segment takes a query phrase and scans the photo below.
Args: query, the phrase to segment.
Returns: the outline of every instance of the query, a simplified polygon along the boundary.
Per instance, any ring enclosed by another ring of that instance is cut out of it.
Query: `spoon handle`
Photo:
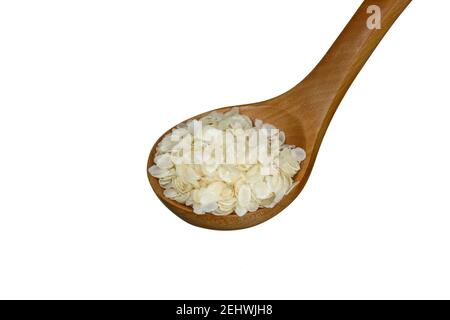
[[[311,129],[327,127],[327,122],[323,127],[324,121],[330,121],[337,107],[353,81],[385,34],[412,0],[365,0],[334,43],[319,63],[301,83],[280,97],[308,119],[307,124]]]

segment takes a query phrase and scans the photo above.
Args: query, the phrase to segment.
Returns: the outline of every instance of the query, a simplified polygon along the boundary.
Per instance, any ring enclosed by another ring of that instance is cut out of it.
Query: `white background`
[[[320,59],[360,4],[360,0],[336,1],[237,1],[0,1],[0,298],[192,298],[267,298],[450,298],[450,209],[449,90],[448,1],[413,1],[381,43],[345,97],[328,130],[312,174],[301,196],[279,216],[257,227],[241,231],[219,232],[196,228],[179,220],[157,200],[147,181],[146,162],[150,148],[163,131],[186,118],[216,107],[259,101],[280,94],[300,81]]]

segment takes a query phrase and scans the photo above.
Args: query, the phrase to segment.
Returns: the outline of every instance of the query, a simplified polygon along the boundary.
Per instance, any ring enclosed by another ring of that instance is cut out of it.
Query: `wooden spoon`
[[[286,93],[269,100],[252,104],[239,106],[241,113],[246,115],[253,119],[257,118],[274,125],[284,131],[286,135],[286,143],[295,145],[306,149],[307,158],[301,163],[301,169],[294,179],[300,183],[272,209],[263,208],[240,217],[233,213],[226,216],[216,216],[212,214],[197,215],[188,207],[167,198],[163,194],[163,190],[156,179],[147,172],[150,183],[158,198],[175,214],[187,222],[200,227],[222,230],[242,229],[259,224],[273,217],[289,205],[298,195],[306,183],[309,176],[326,130],[339,104],[353,81],[371,54],[393,23],[412,0],[365,0],[332,46],[320,62],[304,80]],[[372,23],[377,21],[369,19],[375,14],[374,5],[378,7],[381,13],[379,29],[369,27],[368,20]],[[147,169],[153,165],[157,146],[162,136],[152,148],[148,160]],[[230,108],[215,109],[224,112]],[[209,112],[191,118],[199,118]]]

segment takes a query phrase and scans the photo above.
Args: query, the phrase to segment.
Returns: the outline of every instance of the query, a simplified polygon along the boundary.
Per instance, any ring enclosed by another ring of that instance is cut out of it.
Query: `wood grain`
[[[191,208],[164,197],[163,190],[156,179],[147,173],[150,184],[158,197],[168,209],[187,222],[200,227],[221,230],[230,230],[246,228],[259,224],[273,217],[289,205],[299,194],[305,185],[310,174],[325,132],[339,104],[353,81],[385,34],[412,0],[371,0],[364,1],[332,46],[319,63],[304,80],[287,92],[270,100],[246,105],[239,106],[241,113],[247,115],[253,119],[257,118],[274,125],[286,133],[286,143],[300,146],[306,150],[307,157],[302,163],[302,168],[294,179],[300,183],[272,209],[263,208],[240,217],[235,214],[224,216],[217,216],[210,214],[200,215],[194,214]],[[377,5],[381,10],[381,29],[368,29],[367,20],[371,14],[367,12],[367,8],[372,5]],[[146,168],[152,167],[157,145],[168,130],[156,143],[151,150]],[[215,109],[224,112],[231,107]],[[198,118],[212,111],[193,117]]]

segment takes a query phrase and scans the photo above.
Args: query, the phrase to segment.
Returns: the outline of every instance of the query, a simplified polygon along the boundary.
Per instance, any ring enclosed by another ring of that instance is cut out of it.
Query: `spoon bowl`
[[[188,223],[201,227],[219,230],[230,230],[247,228],[261,223],[273,217],[284,209],[295,200],[305,185],[310,174],[320,146],[327,128],[337,108],[351,84],[385,34],[407,6],[412,0],[365,0],[329,50],[316,67],[308,74],[304,80],[287,92],[270,100],[246,105],[239,106],[240,113],[249,117],[253,120],[258,119],[273,125],[283,131],[286,136],[286,143],[303,148],[306,152],[306,157],[301,163],[301,169],[293,179],[299,183],[273,208],[261,208],[254,212],[248,212],[243,216],[239,216],[234,213],[223,216],[208,214],[199,215],[194,213],[192,208],[165,197],[157,179],[147,173],[150,184],[157,196],[169,210]],[[157,145],[170,129],[159,138],[153,147],[148,158],[147,169],[153,165]],[[368,23],[368,19],[374,19],[378,16],[379,22],[372,29]],[[198,119],[214,110],[212,110],[191,118]],[[227,112],[231,107],[215,109],[220,112]]]
[[[288,206],[298,195],[305,184],[312,167],[307,165],[311,159],[310,155],[311,151],[306,147],[307,145],[301,124],[295,114],[289,114],[286,109],[277,108],[274,102],[266,101],[268,102],[239,106],[240,113],[254,119],[258,118],[283,130],[286,136],[286,143],[302,147],[306,151],[307,155],[306,159],[302,161],[300,170],[294,178],[299,183],[273,208],[261,208],[254,212],[249,212],[241,217],[233,213],[229,215],[221,216],[210,214],[199,215],[194,213],[192,207],[187,206],[168,198],[163,195],[164,190],[159,184],[158,179],[147,173],[150,184],[158,197],[165,205],[165,206],[179,217],[189,223],[201,227],[219,230],[230,230],[247,228],[261,223],[271,218]],[[153,165],[156,152],[156,147],[163,137],[173,129],[170,129],[159,138],[153,147],[148,158],[147,169]],[[231,107],[220,108],[215,110],[222,113],[231,109]],[[201,114],[188,120],[201,118],[212,111]]]

